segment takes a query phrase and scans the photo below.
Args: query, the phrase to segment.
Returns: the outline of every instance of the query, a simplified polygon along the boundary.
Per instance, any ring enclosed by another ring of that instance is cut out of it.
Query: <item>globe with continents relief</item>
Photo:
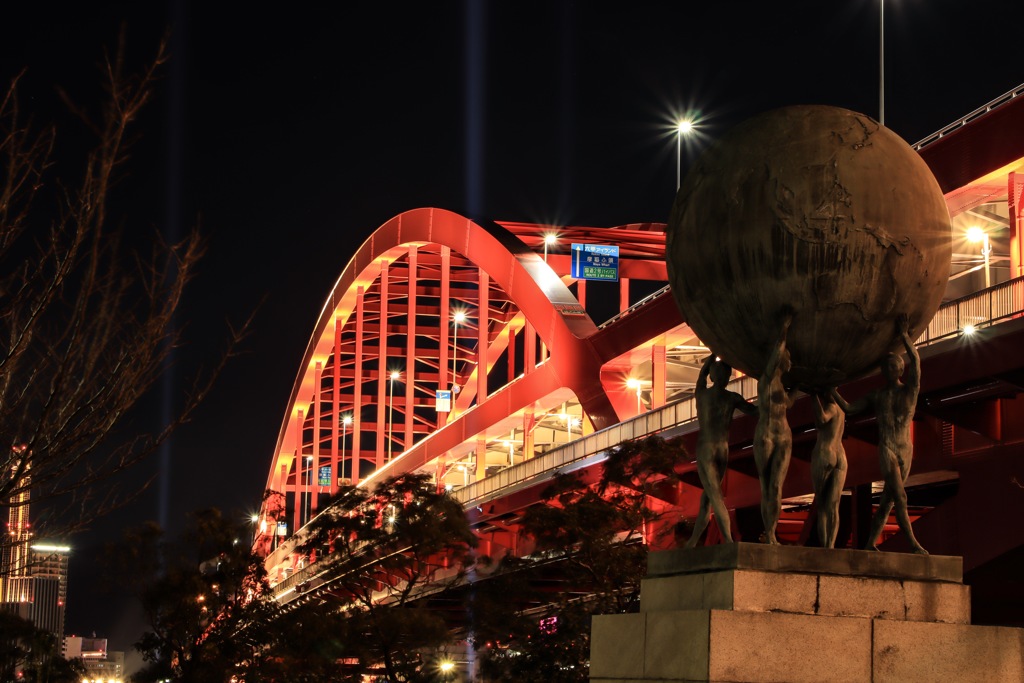
[[[794,106],[766,112],[737,126],[704,152],[689,172],[676,195],[667,236],[667,265],[672,291],[681,312],[697,336],[719,356],[747,374],[761,375],[786,311],[794,312],[786,341],[794,364],[785,381],[804,388],[825,388],[870,373],[887,352],[903,348],[896,333],[899,315],[908,315],[911,337],[916,339],[938,309],[949,275],[951,256],[951,225],[943,194],[924,160],[901,138],[868,116],[830,106]]]

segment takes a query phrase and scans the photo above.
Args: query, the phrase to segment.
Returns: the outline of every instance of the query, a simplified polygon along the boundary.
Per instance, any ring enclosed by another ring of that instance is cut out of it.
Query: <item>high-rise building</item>
[[[67,585],[67,572],[70,547],[62,544],[34,541],[29,517],[30,483],[29,475],[24,474],[17,492],[9,499],[6,515],[6,535],[0,546],[0,607],[31,621],[39,628],[53,633],[59,643],[63,640],[64,619]]]
[[[0,604],[17,604],[29,602],[31,594],[31,582],[29,576],[31,531],[29,519],[29,497],[28,476],[24,475],[18,491],[7,501],[5,538],[0,543]]]
[[[54,634],[59,642],[63,639],[66,595],[67,589],[67,571],[70,547],[56,544],[37,543],[30,546],[30,563],[28,569],[30,580],[29,619],[39,628],[44,629]]]

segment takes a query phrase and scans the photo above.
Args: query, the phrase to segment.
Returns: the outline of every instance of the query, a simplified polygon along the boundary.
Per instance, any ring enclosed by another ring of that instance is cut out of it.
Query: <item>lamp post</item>
[[[388,456],[387,461],[390,462],[392,458],[392,445],[393,423],[393,399],[394,381],[400,377],[400,373],[397,371],[392,371],[390,375],[389,404],[388,437]]]
[[[563,416],[566,421],[566,425],[567,445],[571,440],[572,430],[574,419],[572,415],[564,412]]]
[[[453,344],[452,367],[452,399],[454,403],[454,395],[458,392],[457,385],[457,353],[458,349],[457,342],[457,338],[458,326],[466,320],[466,315],[464,311],[456,311],[453,315]]]
[[[629,378],[626,383],[628,388],[635,390],[636,400],[636,411],[638,416],[641,412],[642,407],[641,394],[642,385],[639,379],[633,378]]]
[[[987,232],[978,226],[971,226],[967,232],[967,237],[970,242],[982,242],[981,253],[984,259],[985,287],[987,290],[991,285],[990,258],[992,249]]]
[[[689,135],[693,129],[693,122],[685,119],[680,121],[677,125],[677,192],[681,185],[681,167],[682,145],[682,139],[684,135]]]
[[[548,249],[549,245],[554,245],[557,241],[557,235],[553,233],[547,233],[544,237],[544,260],[546,264],[548,260]]]
[[[352,415],[345,415],[342,419],[342,430],[341,453],[341,470],[339,478],[343,480],[345,479],[345,451],[347,432],[347,428],[352,422]],[[353,475],[354,473],[354,465],[353,467]]]
[[[884,8],[885,0],[879,0],[880,8],[880,41],[879,45],[880,59],[879,74],[880,78],[879,93],[879,123],[883,125],[885,121],[884,116]]]
[[[307,484],[305,498],[306,498],[305,505],[306,511],[304,524],[308,522],[311,509],[311,500],[312,476],[313,456],[311,455],[306,456],[307,470],[305,479]]]

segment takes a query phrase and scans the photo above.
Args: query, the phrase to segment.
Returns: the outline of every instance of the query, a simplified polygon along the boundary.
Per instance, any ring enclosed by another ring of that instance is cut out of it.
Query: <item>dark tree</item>
[[[62,657],[60,644],[53,633],[36,627],[29,621],[8,610],[0,610],[0,683],[77,683],[82,680],[83,668],[79,660],[67,660]]]
[[[663,486],[674,487],[677,477],[675,470],[685,455],[680,443],[651,437],[625,443],[609,454],[601,480],[590,486],[574,475],[559,475],[543,495],[546,504],[528,508],[522,520],[522,532],[535,543],[535,551],[529,558],[504,560],[490,578],[477,583],[469,607],[474,616],[474,641],[480,655],[481,671],[487,680],[506,682],[529,680],[581,683],[589,680],[589,639],[592,615],[632,611],[637,605],[641,578],[645,575],[648,544],[664,526],[659,512],[652,508],[652,495]]]
[[[9,504],[43,503],[53,512],[48,527],[37,520],[35,534],[64,535],[111,509],[120,500],[109,479],[154,451],[190,414],[210,386],[206,379],[193,385],[179,413],[153,433],[134,429],[126,418],[164,371],[168,355],[179,341],[173,319],[202,252],[201,240],[195,231],[178,244],[165,244],[154,228],[152,246],[141,250],[126,247],[122,238],[119,184],[125,180],[134,126],[151,98],[157,71],[165,59],[163,48],[141,73],[128,73],[122,59],[123,47],[103,62],[103,98],[98,108],[71,106],[82,122],[80,132],[72,123],[39,127],[19,102],[19,75],[0,96],[0,321],[0,499]]]
[[[309,605],[336,604],[346,623],[341,631],[347,636],[340,642],[340,655],[352,664],[352,676],[376,672],[391,681],[429,681],[435,678],[428,655],[451,642],[450,628],[441,614],[426,607],[426,598],[462,585],[476,542],[461,505],[435,486],[427,476],[410,474],[385,480],[370,492],[362,488],[347,488],[338,495],[336,504],[322,513],[312,523],[302,551],[315,554],[317,572],[334,578],[304,599]]]
[[[216,509],[193,513],[187,532],[177,541],[168,541],[154,524],[130,531],[122,542],[105,553],[121,584],[135,587],[150,628],[135,646],[149,664],[132,679],[140,683],[168,678],[203,683],[227,683],[234,676],[253,683],[264,680],[261,667],[279,611],[271,598],[261,559],[252,554],[248,541],[251,528],[247,523],[227,521]]]

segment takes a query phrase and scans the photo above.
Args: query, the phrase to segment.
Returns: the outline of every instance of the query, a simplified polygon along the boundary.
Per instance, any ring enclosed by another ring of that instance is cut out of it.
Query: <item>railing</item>
[[[601,454],[621,443],[661,432],[671,427],[681,427],[684,431],[696,429],[696,408],[694,399],[688,398],[667,405],[566,444],[455,491],[453,495],[466,507],[480,505],[525,482],[535,480],[537,476]],[[980,327],[1018,316],[1024,311],[1024,278],[1018,278],[942,305],[917,342],[919,347],[956,336],[968,325]],[[754,377],[742,377],[730,383],[730,389],[750,400],[757,397],[757,383]]]
[[[1023,84],[973,111],[960,119],[946,126],[942,129],[926,137],[912,146],[917,151],[954,131],[959,129],[974,120],[1013,99],[1024,94],[1024,84]]]
[[[1016,278],[981,291],[946,303],[939,308],[926,330],[917,343],[923,345],[959,335],[968,325],[977,328],[987,326],[1011,318],[1019,317],[1024,310],[1024,278]]]
[[[651,301],[671,292],[670,284],[665,286],[645,297],[601,324],[598,327],[602,329],[614,323],[620,319],[628,315],[637,309],[647,305]]]

